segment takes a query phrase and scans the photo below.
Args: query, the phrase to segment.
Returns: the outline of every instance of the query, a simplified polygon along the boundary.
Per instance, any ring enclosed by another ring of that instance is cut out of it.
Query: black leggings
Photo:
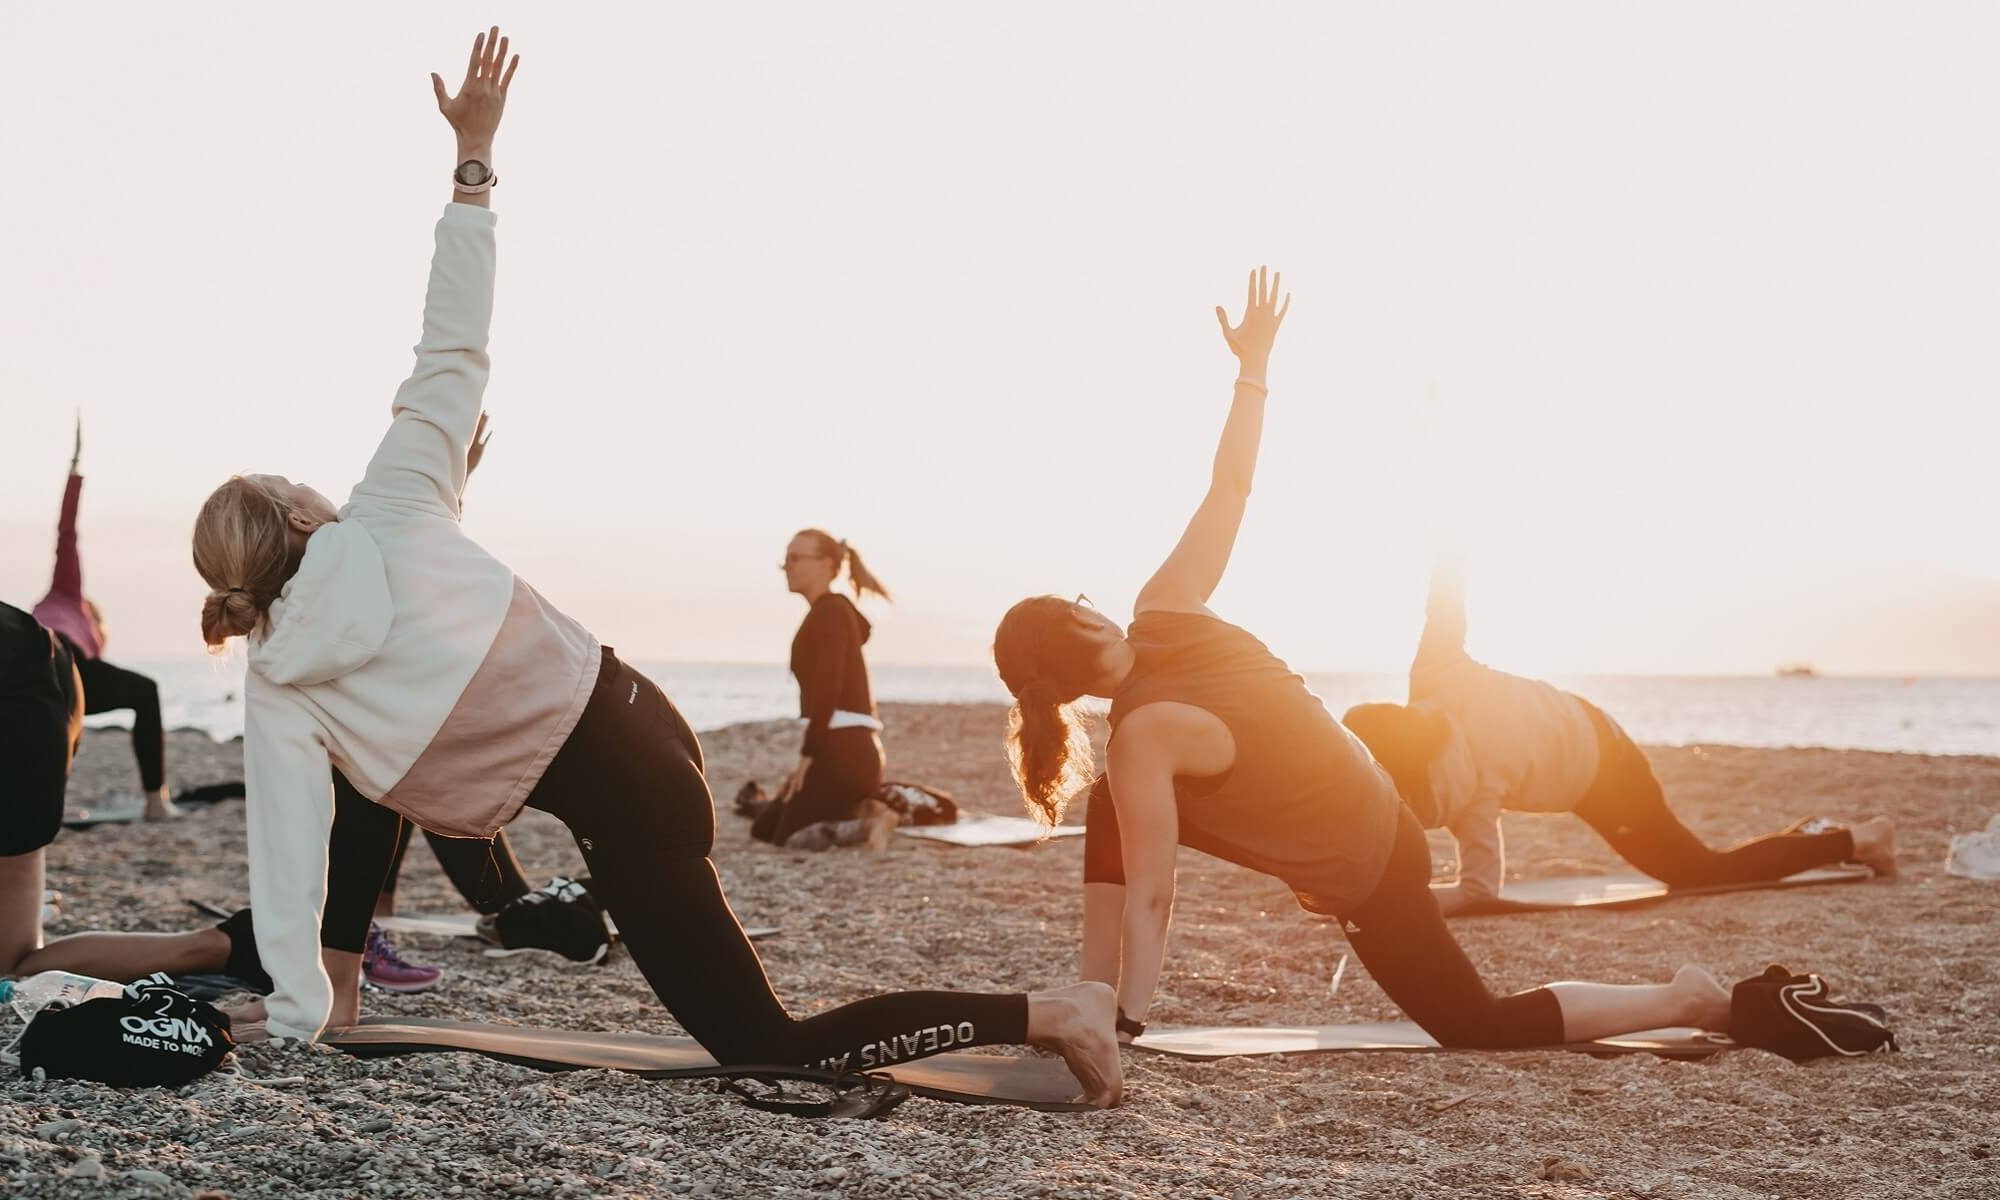
[[[1381,881],[1369,897],[1341,916],[1350,946],[1384,992],[1414,1021],[1446,1047],[1497,1049],[1552,1045],[1564,1041],[1561,1011],[1554,993],[1542,987],[1495,998],[1448,929],[1430,889],[1431,853],[1422,827],[1407,807],[1401,807],[1391,855]]]
[[[823,740],[821,752],[814,757],[798,792],[786,801],[770,803],[758,814],[752,825],[753,837],[782,846],[798,830],[820,822],[846,820],[857,816],[863,801],[877,792],[882,784],[884,765],[882,747],[875,731],[859,726],[830,731]]]
[[[833,1069],[871,1069],[967,1045],[1021,1043],[1026,1037],[1028,1000],[1021,994],[909,992],[876,996],[800,1019],[792,1017],[772,990],[759,958],[728,905],[711,860],[716,818],[696,736],[658,686],[606,650],[588,709],[527,802],[558,817],[569,827],[591,871],[594,893],[612,914],[636,964],[674,1018],[721,1063],[805,1064]]]
[[[333,774],[335,814],[329,839],[328,886],[321,927],[321,946],[353,953],[362,952],[379,895],[393,888],[414,825],[393,810],[369,801],[337,769]],[[531,890],[503,832],[492,842],[426,834],[447,875],[469,904],[482,914],[496,911],[508,901]]]
[[[72,644],[71,648],[83,686],[87,713],[91,715],[129,708],[134,714],[131,738],[143,789],[150,794],[165,785],[164,754],[164,736],[158,686],[150,677],[78,654]]]
[[[453,838],[427,831],[423,832],[441,868],[468,905],[481,914],[493,914],[532,889],[503,829],[489,842],[474,838]],[[404,858],[417,826],[406,819],[403,823],[381,892],[393,904]]]
[[[1675,888],[1772,881],[1817,867],[1850,860],[1854,854],[1852,836],[1846,829],[1816,834],[1783,833],[1749,840],[1723,852],[1711,849],[1681,823],[1668,806],[1663,791],[1641,749],[1607,716],[1587,702],[1585,707],[1598,731],[1600,765],[1596,780],[1574,811],[1619,854],[1641,871]]]

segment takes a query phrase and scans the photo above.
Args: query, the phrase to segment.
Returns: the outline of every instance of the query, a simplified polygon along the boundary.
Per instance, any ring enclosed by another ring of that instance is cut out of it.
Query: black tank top
[[[1394,839],[1399,801],[1392,781],[1363,745],[1337,721],[1299,677],[1249,632],[1212,616],[1150,610],[1133,619],[1127,638],[1137,654],[1134,668],[1111,701],[1112,737],[1124,718],[1146,704],[1173,701],[1204,709],[1225,723],[1235,743],[1235,765],[1218,776],[1175,778],[1180,840],[1186,846],[1277,877],[1293,889],[1301,906],[1316,913],[1339,914],[1367,899],[1380,880]]]

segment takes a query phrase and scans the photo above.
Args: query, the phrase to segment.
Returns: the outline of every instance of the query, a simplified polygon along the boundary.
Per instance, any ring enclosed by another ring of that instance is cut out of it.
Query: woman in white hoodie
[[[249,639],[245,748],[250,878],[258,950],[275,987],[264,1009],[240,1013],[251,1037],[261,1017],[271,1035],[309,1038],[358,1018],[358,970],[367,906],[342,905],[319,936],[333,818],[330,777],[337,766],[364,796],[437,833],[489,839],[527,804],[553,813],[569,827],[637,965],[679,1023],[721,1061],[884,1065],[958,1045],[1030,1042],[1060,1051],[1094,1103],[1115,1104],[1121,1089],[1110,990],[1094,983],[1027,995],[920,992],[883,995],[796,1020],[785,1011],[727,904],[710,858],[715,818],[696,737],[661,691],[461,532],[459,498],[489,365],[486,350],[494,277],[491,147],[515,67],[496,28],[475,41],[464,85],[455,97],[433,76],[438,105],[459,138],[454,195],[439,223],[415,371],[394,397],[391,426],[344,507],[337,509],[313,489],[270,474],[232,477],[205,502],[194,531],[194,564],[212,588],[201,617],[211,647],[239,634]]]

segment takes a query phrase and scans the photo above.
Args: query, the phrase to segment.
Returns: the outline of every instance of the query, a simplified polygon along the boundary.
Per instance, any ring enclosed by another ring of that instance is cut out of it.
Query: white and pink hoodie
[[[337,520],[311,535],[302,563],[271,608],[268,628],[251,639],[246,697],[245,758],[251,896],[260,958],[276,986],[267,1003],[270,1034],[315,1039],[327,1022],[333,994],[319,955],[332,808],[330,766],[337,766],[361,793],[438,833],[486,839],[513,818],[576,724],[593,690],[600,658],[599,642],[461,532],[459,498],[489,368],[486,351],[495,277],[495,217],[488,209],[453,203],[439,221],[415,370],[394,397],[391,426]]]

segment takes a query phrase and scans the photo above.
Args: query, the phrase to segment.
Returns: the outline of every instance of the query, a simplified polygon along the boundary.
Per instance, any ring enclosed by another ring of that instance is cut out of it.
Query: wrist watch
[[[497,184],[498,177],[489,164],[477,159],[468,159],[458,165],[453,174],[455,189],[468,194],[484,193]]]

